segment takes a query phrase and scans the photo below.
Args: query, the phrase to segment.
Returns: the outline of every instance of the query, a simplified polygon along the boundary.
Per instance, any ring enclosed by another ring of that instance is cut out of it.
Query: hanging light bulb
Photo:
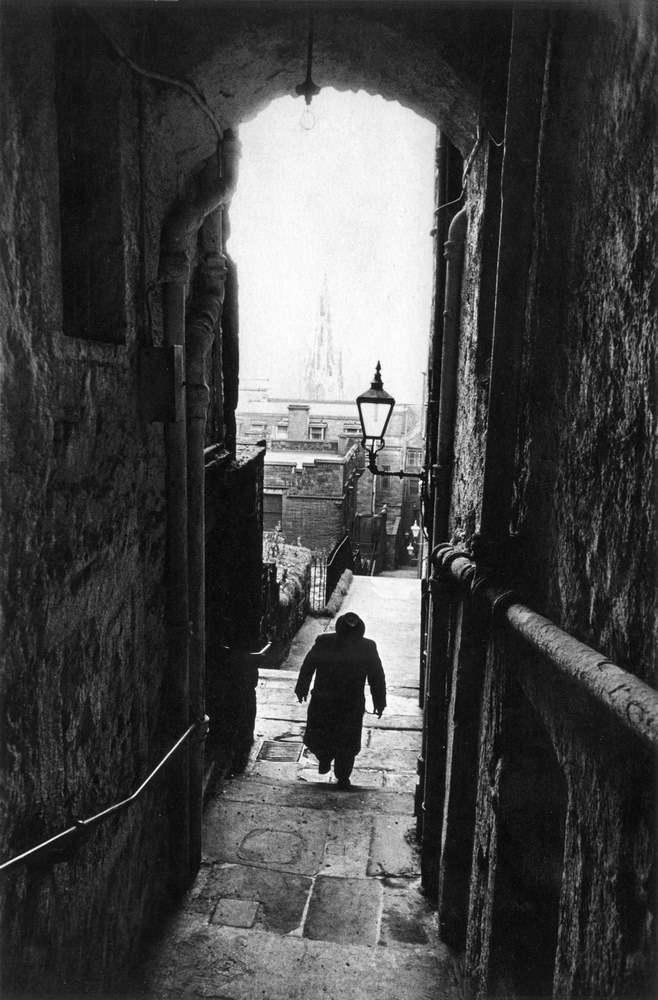
[[[300,122],[299,123],[302,129],[309,132],[314,126],[316,121],[315,116],[311,110],[310,106],[306,106],[300,118]]]
[[[309,28],[307,50],[307,69],[305,81],[295,87],[297,95],[304,96],[306,106],[300,119],[300,126],[306,131],[311,130],[315,124],[315,117],[310,108],[312,98],[320,92],[320,88],[313,82],[311,73],[312,67],[313,43],[313,26],[312,15],[309,15]]]

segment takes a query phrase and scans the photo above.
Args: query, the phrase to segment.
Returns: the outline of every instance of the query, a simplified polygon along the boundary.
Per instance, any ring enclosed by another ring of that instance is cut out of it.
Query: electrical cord
[[[218,142],[222,142],[223,134],[221,125],[210,107],[202,96],[192,84],[158,72],[147,70],[137,64],[107,32],[90,12],[84,8],[97,29],[120,59],[128,65],[132,71],[146,78],[171,86],[176,87],[186,93],[199,109],[204,113],[211,123],[218,137]]]
[[[466,183],[474,162],[475,156],[482,143],[481,128],[478,125],[476,140],[466,160],[462,176],[462,183],[459,195],[455,198],[438,206],[434,211],[435,217],[442,209],[458,203],[462,198],[466,189]],[[499,142],[497,142],[489,131],[487,134],[489,139],[497,148],[501,148],[504,144],[504,139]]]

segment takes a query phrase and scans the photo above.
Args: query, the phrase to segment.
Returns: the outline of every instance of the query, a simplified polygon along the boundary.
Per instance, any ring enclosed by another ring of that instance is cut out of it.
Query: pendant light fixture
[[[310,107],[313,96],[316,96],[320,91],[320,87],[315,84],[312,79],[313,33],[313,20],[312,15],[309,15],[309,25],[307,49],[307,67],[305,80],[295,88],[297,94],[304,97],[306,105],[300,119],[300,125],[306,131],[312,129],[315,123],[315,117]]]

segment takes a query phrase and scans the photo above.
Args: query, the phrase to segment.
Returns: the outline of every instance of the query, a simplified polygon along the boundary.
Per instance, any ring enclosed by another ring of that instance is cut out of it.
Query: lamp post
[[[357,397],[356,401],[362,432],[362,446],[368,453],[368,469],[373,476],[378,475],[396,476],[401,479],[406,478],[413,478],[424,481],[426,476],[424,468],[418,473],[412,473],[401,470],[394,471],[377,469],[376,454],[385,447],[385,435],[396,400],[384,390],[381,375],[381,366],[378,360],[373,380],[369,389]]]

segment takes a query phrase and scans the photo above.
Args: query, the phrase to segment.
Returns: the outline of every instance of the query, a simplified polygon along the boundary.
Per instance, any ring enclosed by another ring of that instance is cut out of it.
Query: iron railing
[[[69,850],[76,849],[91,830],[106,820],[133,805],[177,752],[198,728],[201,739],[206,737],[208,722],[207,717],[202,723],[196,722],[190,725],[134,792],[129,796],[86,819],[76,820],[74,824],[43,842],[0,864],[0,875],[6,873],[20,864],[32,862],[39,857],[50,855],[53,863],[65,848]]]
[[[325,603],[329,603],[328,602],[339,581],[342,574],[347,570],[354,571],[354,554],[349,536],[346,535],[335,547],[328,557],[326,567],[325,596]]]
[[[551,621],[520,602],[512,590],[495,587],[486,579],[470,555],[447,543],[436,547],[432,555],[433,566],[455,582],[468,585],[486,598],[497,620],[506,624],[562,673],[567,675],[610,711],[650,749],[658,748],[658,691],[560,628]]]
[[[326,604],[327,553],[323,550],[316,550],[312,552],[309,578],[308,604],[311,611],[322,611]]]

